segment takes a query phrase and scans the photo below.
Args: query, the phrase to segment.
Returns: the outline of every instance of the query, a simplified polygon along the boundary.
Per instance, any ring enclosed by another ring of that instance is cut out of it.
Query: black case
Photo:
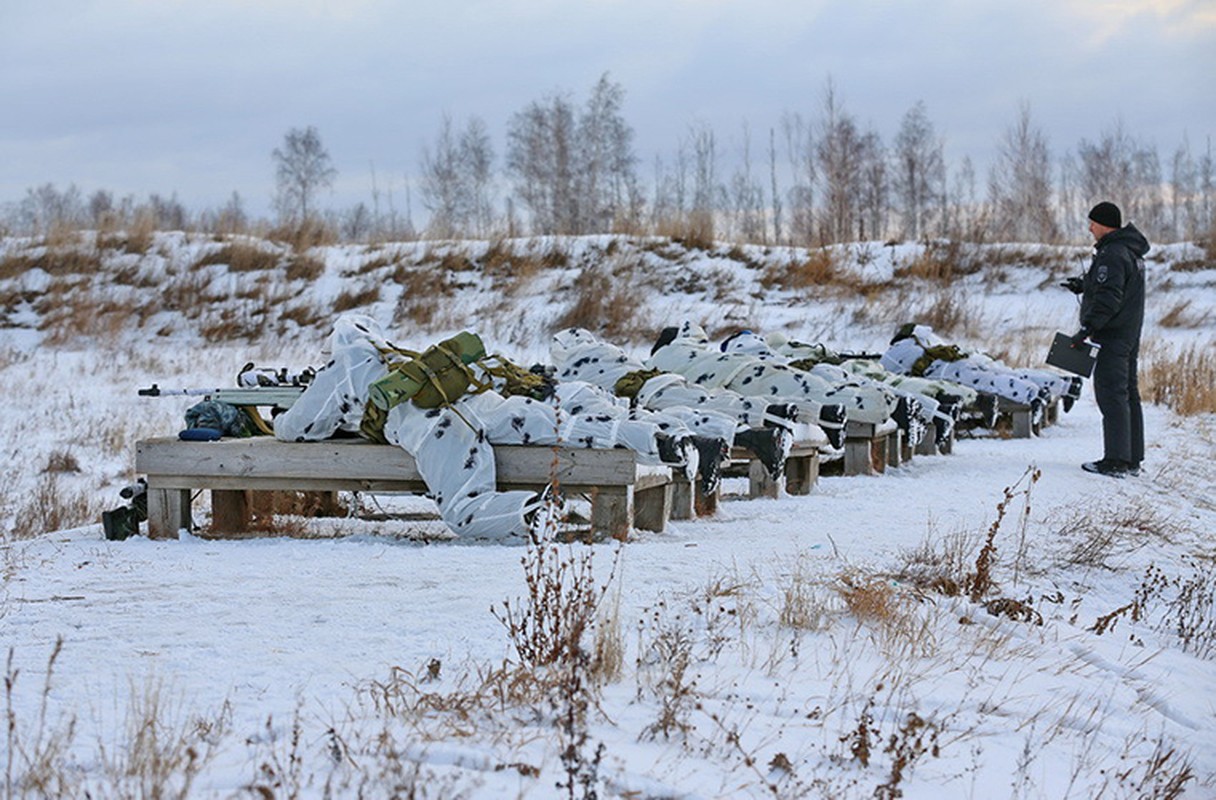
[[[1087,378],[1092,375],[1096,359],[1096,353],[1098,346],[1092,343],[1086,342],[1075,348],[1071,346],[1071,337],[1058,331],[1055,335],[1046,358],[1046,363],[1076,375]]]

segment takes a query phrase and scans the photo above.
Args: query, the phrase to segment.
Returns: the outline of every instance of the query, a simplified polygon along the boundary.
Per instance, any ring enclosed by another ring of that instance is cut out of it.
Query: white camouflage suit
[[[673,340],[657,348],[645,363],[649,366],[682,375],[692,383],[711,389],[726,389],[771,403],[793,403],[798,409],[798,420],[819,424],[829,436],[839,443],[845,419],[886,420],[890,414],[867,407],[862,409],[856,394],[836,387],[821,378],[776,362],[741,353],[725,353],[711,346],[701,326],[686,320],[678,329]]]
[[[797,370],[823,382],[826,391],[832,391],[834,397],[844,398],[841,402],[847,402],[846,414],[849,420],[879,424],[891,418],[899,401],[898,395],[888,387],[878,384],[824,364],[809,370]],[[728,338],[720,348],[725,353],[742,354],[777,364],[788,365],[789,359],[779,354],[760,336],[750,331],[743,331]]]
[[[965,357],[958,360],[934,360],[922,373],[923,377],[945,379],[984,392],[1037,408],[1046,400],[1065,397],[1079,388],[1070,378],[1042,370],[1011,368],[983,354],[963,351]],[[913,366],[928,348],[947,345],[929,326],[915,325],[909,336],[894,340],[881,359],[882,367],[895,372],[913,375]]]
[[[775,332],[767,336],[765,340],[775,353],[792,361],[817,361],[809,371],[827,378],[860,380],[882,384],[899,394],[911,396],[920,404],[920,418],[927,422],[934,418],[952,427],[954,419],[941,409],[941,402],[950,396],[963,406],[973,404],[979,395],[975,390],[943,380],[934,380],[909,376],[887,370],[874,358],[846,358],[838,364],[829,363],[839,359],[838,354],[820,343],[812,344],[787,339],[784,335]]]
[[[449,406],[426,410],[406,401],[390,409],[384,431],[386,440],[403,448],[414,460],[448,527],[463,537],[499,539],[527,534],[533,513],[543,505],[542,496],[530,491],[497,491],[494,444],[577,444],[596,448],[627,447],[638,453],[641,461],[659,464],[655,424],[634,420],[621,420],[605,414],[568,414],[545,402],[522,396],[505,397],[493,391],[467,394]],[[374,319],[353,313],[339,317],[329,340],[330,360],[319,370],[297,402],[274,419],[275,438],[286,441],[320,441],[339,431],[358,433],[371,384],[388,374],[387,354],[394,351]]]
[[[769,424],[789,424],[787,419],[766,413],[767,404],[763,401],[749,398],[728,390],[711,390],[689,383],[682,375],[664,372],[643,382],[636,396],[637,406],[655,412],[665,412],[678,417],[699,434],[723,438],[730,442],[737,430],[759,427]],[[647,369],[642,363],[630,357],[618,346],[604,341],[585,329],[571,328],[556,333],[551,340],[550,353],[560,381],[579,381],[593,384],[608,392],[613,392],[618,380],[629,374]]]

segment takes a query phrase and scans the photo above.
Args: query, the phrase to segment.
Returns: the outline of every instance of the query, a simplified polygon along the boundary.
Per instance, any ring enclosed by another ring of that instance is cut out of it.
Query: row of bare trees
[[[501,166],[486,122],[474,116],[460,125],[445,115],[433,142],[422,149],[418,174],[410,181],[428,215],[421,233],[414,228],[408,200],[404,217],[389,203],[385,210],[373,173],[372,202],[339,212],[320,209],[319,196],[338,175],[316,128],[291,129],[273,152],[276,182],[274,204],[278,225],[293,227],[322,222],[344,239],[489,237],[498,235],[648,232],[765,243],[828,244],[858,240],[936,238],[1054,242],[1078,230],[1087,208],[1098,199],[1112,199],[1156,240],[1199,240],[1216,235],[1216,180],[1210,139],[1195,153],[1186,137],[1164,164],[1154,146],[1135,139],[1117,119],[1110,129],[1057,158],[1025,102],[1000,136],[992,163],[982,183],[969,157],[953,165],[923,101],[909,108],[890,144],[849,112],[829,78],[816,116],[787,113],[757,147],[748,124],[726,149],[710,125],[694,123],[669,156],[655,156],[649,188],[641,180],[634,131],[624,114],[625,90],[604,74],[581,105],[564,92],[533,101],[509,118]],[[98,192],[87,198],[49,185],[32,189],[4,217],[15,230],[42,230],[53,224],[97,225],[138,215],[162,228],[200,227],[227,232],[250,224],[239,196],[194,220],[174,197],[151,196],[144,204]]]

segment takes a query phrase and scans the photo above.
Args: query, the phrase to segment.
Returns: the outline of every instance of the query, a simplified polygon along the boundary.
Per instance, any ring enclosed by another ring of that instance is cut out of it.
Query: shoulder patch
[[[1108,267],[1104,263],[1098,266],[1095,278],[1098,283],[1106,283],[1108,276]]]

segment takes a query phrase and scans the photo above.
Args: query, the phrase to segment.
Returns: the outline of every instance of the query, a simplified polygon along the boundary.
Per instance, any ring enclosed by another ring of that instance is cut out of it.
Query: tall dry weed
[[[633,342],[651,335],[649,327],[639,317],[640,309],[644,307],[645,292],[639,276],[627,265],[618,264],[617,270],[607,265],[591,265],[584,267],[575,280],[572,288],[573,298],[566,310],[556,319],[555,328],[582,327],[594,332],[611,341]]]
[[[1206,343],[1186,345],[1178,352],[1161,345],[1146,347],[1142,356],[1143,366],[1140,371],[1141,394],[1148,401],[1165,406],[1182,416],[1216,412],[1216,342],[1210,341]]]

